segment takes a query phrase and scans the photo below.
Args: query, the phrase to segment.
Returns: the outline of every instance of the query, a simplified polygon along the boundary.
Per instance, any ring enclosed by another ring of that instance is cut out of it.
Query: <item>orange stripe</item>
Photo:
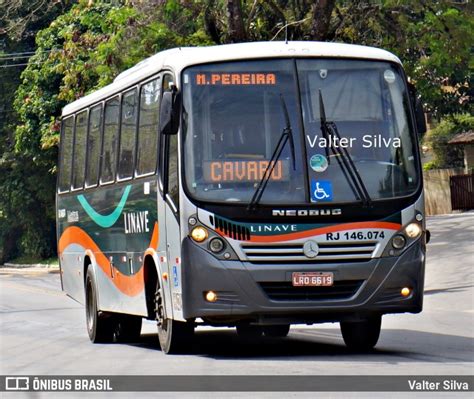
[[[155,222],[152,235],[150,242],[149,248],[152,248],[156,250],[158,245],[159,239],[159,233],[158,222]]]
[[[91,251],[94,255],[97,263],[104,273],[121,292],[129,296],[134,296],[143,291],[144,287],[143,266],[139,270],[135,275],[127,275],[120,273],[115,267],[114,272],[114,278],[110,278],[110,263],[108,259],[103,253],[98,246],[86,232],[80,228],[75,226],[71,226],[66,229],[61,236],[58,245],[58,251],[60,256],[68,246],[72,244],[76,244],[82,246],[86,251]],[[149,247],[156,249],[159,235],[158,223],[155,223]]]
[[[385,222],[355,222],[353,223],[349,223],[319,228],[298,232],[286,234],[265,236],[251,235],[250,242],[277,242],[294,240],[313,236],[333,232],[349,230],[373,228],[383,229],[398,230],[402,227],[399,223]]]

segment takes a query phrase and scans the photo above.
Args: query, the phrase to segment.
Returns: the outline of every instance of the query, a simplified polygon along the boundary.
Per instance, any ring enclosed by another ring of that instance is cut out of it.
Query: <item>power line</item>
[[[34,52],[14,53],[0,54],[0,62],[17,60],[24,59],[28,59],[37,54],[51,53],[52,51],[57,49],[53,49],[51,50],[47,50]],[[22,66],[25,64],[13,64],[11,66]],[[4,67],[8,67],[11,65],[7,65],[5,66],[1,66]]]
[[[23,59],[32,57],[35,54],[30,54],[32,55],[15,56],[6,57],[0,56],[0,61],[12,60],[17,59]]]
[[[22,63],[16,64],[4,65],[0,65],[0,68],[8,68],[19,67],[26,66],[30,64],[40,64],[43,62],[34,62],[30,63]]]
[[[49,50],[33,51],[27,52],[9,53],[0,54],[0,58],[3,57],[9,56],[26,55],[28,54],[33,55],[37,53],[47,53],[51,52],[55,50],[60,50],[58,49],[51,49]]]

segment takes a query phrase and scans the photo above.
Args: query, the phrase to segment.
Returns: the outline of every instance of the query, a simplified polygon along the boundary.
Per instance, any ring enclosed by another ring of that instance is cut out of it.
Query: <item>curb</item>
[[[60,270],[58,266],[54,267],[49,267],[44,265],[38,264],[29,265],[21,264],[17,264],[5,263],[4,265],[0,265],[0,274],[40,274],[44,273],[59,274]]]
[[[0,265],[0,268],[4,267],[15,268],[17,269],[22,268],[37,268],[52,269],[56,268],[57,270],[60,266],[56,264],[50,265],[44,263],[30,264],[29,264],[7,263],[9,262]]]

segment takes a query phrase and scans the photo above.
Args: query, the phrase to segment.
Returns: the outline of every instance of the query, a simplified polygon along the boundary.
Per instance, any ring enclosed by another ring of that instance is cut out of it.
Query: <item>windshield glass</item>
[[[408,195],[416,189],[418,182],[413,135],[408,117],[409,105],[402,76],[396,66],[385,62],[350,60],[301,59],[302,60],[280,60],[233,62],[187,68],[183,74],[183,116],[185,183],[190,196],[203,201],[248,203],[265,171],[274,150],[287,124],[280,96],[288,108],[295,146],[295,164],[293,164],[289,143],[285,146],[259,204],[293,204],[315,202],[335,203],[360,201],[359,196],[341,161],[341,152],[335,155],[334,146],[346,149],[363,181],[372,200],[392,198]],[[333,122],[341,139],[321,134],[320,92],[327,122]]]
[[[187,189],[196,198],[210,201],[249,202],[258,183],[264,174],[275,148],[286,125],[285,116],[280,95],[283,99],[289,112],[295,143],[295,168],[293,168],[290,146],[286,145],[276,165],[260,203],[305,203],[304,167],[302,154],[303,138],[302,132],[298,128],[298,118],[300,113],[297,103],[297,95],[294,65],[286,60],[276,61],[243,62],[201,66],[187,69],[183,74],[184,96],[185,167]]]

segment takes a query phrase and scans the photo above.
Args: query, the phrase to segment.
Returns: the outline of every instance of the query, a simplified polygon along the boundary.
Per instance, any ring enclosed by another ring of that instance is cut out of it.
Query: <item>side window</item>
[[[76,115],[75,132],[74,146],[73,175],[73,189],[82,188],[84,184],[85,170],[86,145],[87,135],[87,111],[83,111]]]
[[[101,169],[101,183],[106,183],[114,181],[115,177],[117,154],[117,147],[120,110],[120,105],[118,97],[106,102],[104,118],[104,128],[103,143]]]
[[[122,98],[122,127],[120,131],[120,154],[118,175],[119,179],[124,179],[132,177],[135,158],[135,136],[137,129],[137,115],[138,111],[137,90],[134,89],[124,94]]]
[[[71,167],[72,160],[73,138],[73,117],[70,117],[62,121],[62,127],[61,138],[60,142],[61,152],[59,172],[59,192],[65,192],[70,189]]]
[[[166,136],[165,151],[165,162],[167,162],[166,172],[167,171],[166,179],[167,183],[166,192],[178,210],[179,208],[179,173],[178,150],[178,135],[170,135]],[[163,77],[163,92],[170,91],[173,81],[171,75],[168,74]]]
[[[90,187],[97,185],[99,173],[100,155],[101,132],[102,112],[102,105],[98,105],[91,109],[89,119],[89,131],[87,145],[87,156],[88,154],[86,169],[86,186]]]
[[[156,168],[158,151],[159,123],[160,83],[160,79],[156,79],[143,85],[141,89],[140,100],[140,110],[137,151],[137,176],[144,175],[155,172]]]

